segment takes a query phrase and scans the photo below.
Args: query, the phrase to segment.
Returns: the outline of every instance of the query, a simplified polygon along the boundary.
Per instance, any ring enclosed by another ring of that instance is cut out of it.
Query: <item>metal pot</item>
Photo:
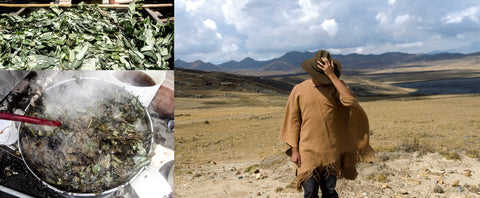
[[[120,188],[125,186],[135,179],[145,167],[145,165],[140,168],[136,170],[134,174],[132,173],[128,180],[119,182],[122,183],[117,186],[114,186],[102,192],[70,192],[57,186],[55,186],[45,181],[45,178],[42,178],[38,171],[32,165],[32,164],[26,155],[27,153],[32,152],[24,147],[22,139],[26,138],[25,137],[26,129],[23,123],[19,128],[19,133],[18,148],[21,154],[23,160],[25,164],[32,174],[44,184],[55,191],[61,194],[71,197],[104,197],[114,192]],[[89,83],[93,83],[96,85],[106,85],[110,86],[115,89],[121,90],[128,93],[125,89],[118,85],[109,81],[101,80],[103,79],[85,77],[83,78],[77,78],[68,80],[54,85],[44,90],[44,94],[61,90],[71,85],[88,82]],[[153,127],[151,119],[149,114],[144,107],[142,107],[145,114],[146,126],[148,129],[148,133],[150,133],[149,139],[144,141],[149,143],[145,146],[147,154],[152,154],[153,138]],[[25,112],[28,112],[30,107],[32,106],[28,105]],[[130,92],[129,94],[134,97]]]

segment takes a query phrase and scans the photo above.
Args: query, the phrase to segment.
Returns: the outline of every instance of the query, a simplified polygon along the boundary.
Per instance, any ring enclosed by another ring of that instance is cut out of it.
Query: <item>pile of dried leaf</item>
[[[173,21],[162,24],[152,22],[149,17],[145,17],[139,12],[140,8],[135,3],[131,3],[127,11],[99,8],[94,5],[88,5],[81,3],[75,8],[63,9],[53,6],[48,9],[41,9],[32,12],[25,16],[2,14],[0,18],[0,69],[27,70],[59,69],[74,70],[126,70],[173,69]]]
[[[27,111],[26,115],[62,121],[62,127],[55,127],[26,124],[21,128],[20,138],[22,153],[27,163],[37,176],[51,185],[68,192],[99,193],[118,186],[128,181],[144,166],[150,162],[150,154],[152,139],[152,133],[149,126],[146,112],[136,97],[118,87],[104,86],[96,81],[79,81],[83,84],[77,86],[75,81],[70,87],[56,87],[47,91],[37,102],[36,108],[31,106]],[[96,87],[95,92],[87,91],[85,87]],[[76,98],[73,103],[70,98]],[[77,90],[85,90],[81,92]]]

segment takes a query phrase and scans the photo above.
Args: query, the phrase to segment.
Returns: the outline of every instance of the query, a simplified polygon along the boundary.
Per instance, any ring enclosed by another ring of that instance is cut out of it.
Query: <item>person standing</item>
[[[284,118],[280,132],[280,138],[286,145],[286,154],[290,156],[290,160],[296,164],[296,172],[297,178],[295,187],[299,190],[304,189],[304,197],[318,197],[319,186],[323,197],[338,197],[335,187],[337,178],[355,179],[358,174],[355,166],[360,160],[369,161],[373,160],[374,152],[369,143],[369,127],[367,115],[357,101],[354,95],[346,85],[339,79],[341,72],[341,63],[332,58],[327,50],[319,50],[313,58],[303,61],[301,67],[310,75],[311,79],[306,80],[294,87],[288,99],[285,111]]]

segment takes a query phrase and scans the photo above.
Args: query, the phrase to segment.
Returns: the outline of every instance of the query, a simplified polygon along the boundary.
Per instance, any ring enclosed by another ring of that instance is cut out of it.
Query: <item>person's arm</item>
[[[332,83],[335,87],[339,93],[341,97],[350,97],[354,98],[355,97],[354,95],[348,87],[335,75],[334,70],[334,66],[333,61],[330,61],[330,63],[326,57],[322,57],[322,59],[325,63],[324,65],[321,61],[317,61],[317,66],[324,71],[325,75],[330,79]]]
[[[291,157],[291,161],[300,166],[300,156],[298,148],[299,146],[300,130],[302,121],[301,116],[299,105],[299,97],[297,93],[297,87],[294,87],[291,93],[287,102],[283,121],[282,126],[280,130],[280,138],[285,144],[285,151],[287,155]]]

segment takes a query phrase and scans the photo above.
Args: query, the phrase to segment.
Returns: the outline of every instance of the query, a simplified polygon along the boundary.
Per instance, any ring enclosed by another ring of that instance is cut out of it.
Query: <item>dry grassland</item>
[[[429,152],[471,151],[480,149],[480,95],[444,95],[440,96],[416,97],[403,98],[395,100],[375,101],[361,103],[369,116],[371,128],[371,144],[377,150],[384,151],[382,150],[391,151],[399,148],[412,151],[422,149]]]
[[[279,96],[270,96],[236,92],[230,92],[235,95],[233,97],[203,98],[198,99],[186,98],[175,98],[176,108],[175,118],[176,120],[175,144],[176,150],[176,162],[180,167],[193,165],[197,166],[203,163],[208,163],[212,161],[231,161],[258,160],[264,157],[281,151],[282,145],[278,138],[278,132],[283,114],[283,110],[286,98]]]
[[[284,106],[287,100],[287,96],[273,96],[249,93],[229,92],[228,97],[222,92],[215,92],[220,97],[208,98],[175,98],[176,107],[175,111],[176,125],[175,144],[176,176],[185,174],[190,168],[199,167],[206,163],[223,162],[257,161],[274,154],[282,152],[283,146],[278,137],[279,130],[283,117]],[[470,153],[478,152],[480,148],[480,95],[455,95],[412,97],[394,99],[360,102],[369,116],[371,131],[371,143],[376,151],[392,151],[396,150],[438,152],[442,153],[466,151]]]

